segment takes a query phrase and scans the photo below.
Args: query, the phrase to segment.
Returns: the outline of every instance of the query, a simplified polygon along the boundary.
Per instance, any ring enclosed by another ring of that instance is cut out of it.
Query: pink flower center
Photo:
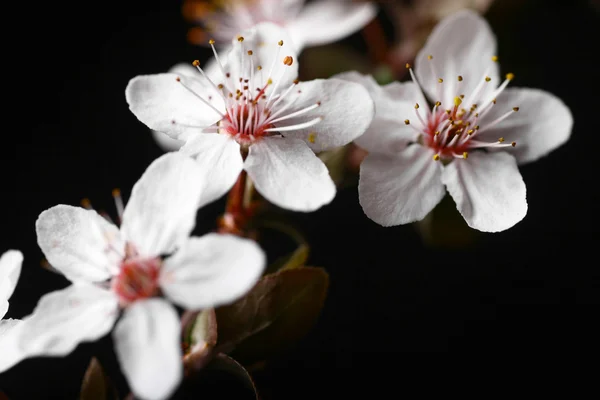
[[[128,243],[126,251],[127,255],[120,265],[120,272],[112,281],[112,288],[119,297],[121,305],[125,306],[137,300],[148,298],[157,294],[159,290],[159,286],[158,279],[162,261],[159,257],[150,258],[146,258],[138,256],[135,251],[131,252],[132,246]]]
[[[448,162],[455,158],[468,158],[469,151],[484,148],[515,147],[517,142],[506,142],[502,136],[495,142],[481,141],[479,134],[499,124],[515,112],[519,111],[519,107],[514,107],[494,120],[488,122],[483,126],[478,125],[485,115],[495,106],[497,97],[514,77],[511,73],[506,75],[506,80],[489,96],[483,98],[481,94],[484,88],[492,80],[487,75],[483,76],[472,93],[461,93],[462,76],[457,76],[457,85],[452,86],[456,91],[452,104],[443,104],[437,100],[431,109],[426,106],[424,110],[418,102],[414,107],[417,124],[413,124],[408,118],[404,121],[406,125],[410,125],[420,134],[418,142],[435,150],[434,160]],[[437,78],[438,98],[442,97],[444,81],[442,78]],[[420,87],[411,67],[407,64],[413,81]],[[493,57],[493,61],[497,61],[497,57]],[[429,56],[429,61],[434,57]],[[431,70],[436,77],[435,71]]]

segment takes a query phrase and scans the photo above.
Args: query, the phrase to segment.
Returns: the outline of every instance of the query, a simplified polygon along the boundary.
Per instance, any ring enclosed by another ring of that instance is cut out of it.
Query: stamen
[[[178,76],[176,79],[177,83],[178,82],[187,90],[200,100],[206,105],[208,106],[221,116],[221,118],[225,117],[225,115],[206,100],[204,99],[194,91],[182,82],[180,78]]]
[[[412,80],[416,85],[421,94],[421,98],[426,98],[420,84],[419,83],[412,69],[410,63],[409,65],[407,62],[406,67],[409,71]]]
[[[421,122],[423,129],[426,129],[427,125],[426,123],[421,116],[418,110],[419,108],[418,102],[414,107],[415,109],[415,114],[416,114],[419,121]]]
[[[274,120],[267,120],[266,124],[267,123],[275,123],[283,121],[306,113],[320,106],[322,104],[319,102],[300,110],[282,117],[278,118]]]
[[[304,129],[312,126],[322,121],[324,117],[318,117],[314,119],[307,122],[295,125],[289,126],[280,127],[268,128],[263,131],[267,132],[281,132],[297,130]]]
[[[119,223],[121,223],[124,210],[124,204],[122,199],[120,189],[116,188],[112,190],[112,195],[114,199],[118,217],[119,219]]]
[[[276,94],[279,87],[279,85],[282,80],[284,75],[287,71],[286,67],[281,71],[280,75],[275,83],[275,86],[274,86],[268,99],[265,107],[269,108],[274,95]],[[293,58],[290,56],[286,56],[283,60],[283,64],[288,67],[292,65],[293,63]]]
[[[518,111],[517,107],[514,108],[514,109],[497,118],[497,119],[493,121],[483,128],[480,129],[480,132],[484,131],[495,126],[513,114],[513,113]]]
[[[229,77],[225,70],[214,45],[215,44],[215,40],[210,38],[209,43],[211,47],[216,61],[220,69],[223,76],[224,76],[227,87],[227,89],[230,93],[234,91],[233,90],[229,85]]]
[[[93,208],[91,204],[91,201],[87,198],[83,198],[80,203],[82,207],[89,210],[93,210]]]
[[[278,47],[277,52],[272,62],[268,75],[269,79],[272,77],[272,74],[277,61],[279,59],[282,46],[283,46],[283,42],[281,39],[278,43]]]

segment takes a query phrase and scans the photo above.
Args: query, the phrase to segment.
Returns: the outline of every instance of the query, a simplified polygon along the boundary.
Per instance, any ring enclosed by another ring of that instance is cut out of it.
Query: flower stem
[[[252,181],[246,171],[242,171],[239,176],[237,181],[230,191],[228,195],[225,212],[219,220],[219,231],[222,233],[229,233],[244,236],[244,231],[248,223],[254,215],[255,207],[253,203],[254,186]]]

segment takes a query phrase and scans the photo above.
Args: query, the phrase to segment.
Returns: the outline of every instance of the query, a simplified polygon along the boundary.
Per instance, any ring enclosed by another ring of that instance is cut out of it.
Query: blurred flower
[[[235,40],[230,51],[220,57],[215,50],[216,61],[205,72],[195,60],[196,76],[170,73],[135,77],[129,83],[126,90],[126,98],[132,112],[151,129],[166,133],[172,138],[186,142],[180,151],[195,158],[211,174],[210,197],[215,200],[231,189],[242,170],[246,170],[258,192],[275,205],[295,211],[312,211],[328,203],[334,198],[336,190],[325,164],[313,153],[345,145],[363,133],[370,123],[374,115],[373,102],[368,93],[361,85],[337,79],[317,80],[301,83],[296,80],[298,67],[295,50],[286,44],[289,40],[281,28],[271,23],[262,23]]]
[[[20,275],[23,260],[23,256],[21,252],[16,250],[9,250],[0,256],[0,373],[11,367],[22,359],[15,344],[14,340],[18,335],[23,321],[12,319],[3,320],[9,308],[9,300],[13,293]]]
[[[473,11],[461,11],[447,18],[437,26],[416,59],[416,76],[410,68],[413,83],[394,83],[381,87],[371,78],[354,73],[346,73],[339,77],[363,84],[369,90],[376,104],[376,117],[367,132],[354,142],[370,152],[360,167],[359,198],[363,209],[369,218],[385,227],[422,220],[444,197],[446,187],[469,226],[481,231],[494,232],[508,229],[521,220],[527,213],[526,187],[516,165],[534,161],[561,145],[569,138],[573,122],[570,111],[560,99],[544,91],[524,88],[505,89],[514,76],[509,73],[501,84],[496,55],[496,41],[486,21]],[[427,106],[421,87],[434,106]]]
[[[113,334],[117,357],[134,394],[145,399],[164,399],[177,387],[182,375],[182,359],[180,322],[175,308],[159,295],[163,294],[172,302],[189,309],[203,309],[232,302],[246,293],[256,282],[264,270],[265,256],[256,243],[235,236],[211,234],[200,237],[188,237],[194,227],[200,193],[196,182],[199,178],[199,166],[185,155],[170,153],[153,162],[133,188],[131,198],[124,210],[119,196],[116,207],[122,211],[122,224],[120,229],[90,209],[59,205],[43,212],[35,223],[39,245],[52,266],[74,283],[70,287],[42,296],[32,315],[24,319],[18,341],[19,348],[28,356],[62,356],[68,354],[81,342],[97,340],[115,328]],[[121,309],[124,316],[117,322]]]
[[[397,66],[400,73],[405,63],[413,60],[418,50],[422,47],[435,25],[444,18],[462,9],[469,8],[480,13],[486,12],[494,0],[428,0],[394,1],[384,0],[380,2],[386,9],[392,21],[396,31],[396,35],[399,39],[389,55],[391,64]]]
[[[210,1],[194,0],[185,0],[183,8],[184,16],[193,22],[199,23],[200,27],[193,28],[188,35],[189,40],[195,44],[206,44],[210,38],[222,43],[228,43],[233,38],[242,32],[262,22],[271,22],[287,29],[293,44],[298,52],[304,47],[322,45],[342,39],[360,29],[376,15],[376,8],[371,2],[357,2],[350,0],[318,0],[305,5],[305,0],[214,0]]]

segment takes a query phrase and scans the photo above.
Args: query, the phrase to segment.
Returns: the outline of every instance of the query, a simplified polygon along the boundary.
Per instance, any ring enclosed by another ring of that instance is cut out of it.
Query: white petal
[[[179,150],[179,148],[185,144],[186,140],[174,139],[164,133],[152,130],[151,131],[154,139],[162,150],[166,152],[175,151]],[[181,135],[187,137],[192,136],[196,136],[194,135]]]
[[[118,298],[110,291],[88,284],[81,283],[72,285],[63,290],[52,292],[43,296],[31,315],[24,320],[24,327],[19,339],[19,347],[29,356],[43,355],[48,356],[63,356],[68,354],[76,348],[79,343],[98,340],[109,332],[118,316]]]
[[[289,100],[295,102],[278,118],[320,103],[320,105],[307,113],[275,123],[275,127],[285,127],[304,123],[319,117],[324,119],[318,123],[307,128],[286,132],[282,132],[284,136],[304,140],[314,151],[318,152],[346,145],[364,133],[373,120],[375,109],[373,101],[365,88],[359,84],[339,79],[319,79],[298,84],[298,91],[294,91]]]
[[[219,198],[229,191],[236,181],[243,168],[243,160],[240,151],[240,146],[231,136],[226,134],[207,133],[198,135],[181,148],[181,152],[187,155],[194,157],[201,168],[205,176],[204,181],[205,185],[201,195],[201,205],[209,203]]]
[[[9,250],[2,254],[0,258],[0,303],[4,300],[8,300],[14,291],[21,272],[21,268],[23,260],[23,254],[17,250]],[[0,307],[0,319],[4,315],[1,311],[1,304]]]
[[[254,285],[260,277],[265,267],[266,259],[264,252],[254,241],[231,235],[213,234],[208,234],[199,238],[192,238],[173,256],[167,259],[161,272],[161,286],[166,295],[174,302],[188,309],[196,310],[228,304],[236,300],[248,292]]]
[[[265,93],[268,97],[276,84],[282,89],[288,87],[298,76],[297,52],[294,48],[286,31],[280,26],[270,22],[262,22],[250,29],[239,33],[245,39],[241,42],[236,38],[232,38],[232,45],[226,57],[227,61],[223,61],[225,71],[231,74],[231,81],[236,85],[235,89],[239,87],[239,79],[250,79],[254,76],[252,80],[254,88],[263,88],[266,84],[269,77],[273,82]],[[291,66],[284,65],[283,58],[290,55],[294,60]],[[252,56],[247,55],[249,50],[253,52]],[[278,41],[283,41],[283,45],[279,46]],[[261,71],[256,70],[258,66],[262,67]]]
[[[496,53],[496,39],[485,19],[475,12],[470,10],[462,10],[444,19],[434,28],[425,45],[416,57],[415,64],[417,78],[432,102],[441,101],[442,107],[449,108],[453,105],[453,99],[463,93],[468,106],[488,97],[500,83],[498,64],[491,59]],[[485,83],[480,95],[475,98],[471,96],[475,89],[481,82],[485,82],[485,75],[491,78],[490,83]],[[440,85],[443,89],[443,95],[441,99],[437,93]],[[457,77],[463,76],[463,81],[459,83]],[[443,84],[438,83],[439,78],[444,80]],[[431,54],[432,60],[427,59]],[[432,64],[435,74],[431,69]]]
[[[414,128],[405,124],[406,119],[411,120],[413,125],[420,125],[415,115],[414,104],[418,103],[426,107],[426,102],[417,86],[411,82],[404,83],[394,82],[384,86],[380,86],[371,75],[363,75],[357,72],[344,72],[333,77],[358,83],[367,89],[375,104],[375,116],[371,124],[365,133],[353,141],[359,146],[370,152],[389,153],[396,153],[418,138],[418,134]]]
[[[23,325],[23,321],[14,319],[0,320],[0,374],[11,368],[27,357],[25,355],[20,349],[18,343],[18,339],[20,336]]]
[[[492,153],[472,152],[467,159],[456,159],[443,169],[442,180],[456,203],[459,211],[471,228],[486,232],[499,232],[510,228],[523,219],[527,213],[526,190],[525,184],[518,169],[515,158],[505,152]]]
[[[73,282],[78,281],[97,282],[109,279],[118,269],[118,264],[124,249],[124,244],[117,227],[108,222],[94,211],[66,205],[58,205],[41,213],[36,222],[36,228],[38,244],[51,265]]]
[[[423,219],[442,199],[445,194],[445,189],[441,181],[441,164],[433,160],[434,152],[430,149],[416,144],[408,147],[396,156],[370,153],[361,164],[359,184],[359,201],[366,215],[374,221],[383,226],[391,226],[405,224]]]
[[[226,110],[222,98],[198,72],[198,78],[193,78],[183,74],[166,73],[162,74],[137,76],[129,81],[126,90],[126,99],[130,109],[138,119],[152,129],[166,134],[175,139],[180,139],[183,135],[197,133],[204,127],[214,124],[222,118],[218,113],[197,97],[198,95],[222,113]],[[192,94],[184,85],[191,89],[196,95]],[[180,83],[175,79],[180,78]]]
[[[165,151],[175,151],[185,144],[185,143],[189,138],[193,138],[195,134],[191,132],[183,133],[177,137],[179,139],[173,139],[168,135],[159,131],[151,130],[153,136],[159,147]],[[178,63],[169,69],[169,73],[179,74],[194,78],[199,78],[199,71],[189,63]],[[209,76],[214,75],[214,62],[210,64],[213,66],[204,68],[205,72]],[[204,89],[198,87],[201,93]]]
[[[480,140],[488,140],[493,142],[502,136],[508,142],[516,141],[516,147],[508,150],[510,154],[516,157],[518,163],[522,164],[534,161],[562,145],[569,139],[573,124],[573,118],[569,109],[559,98],[543,90],[524,88],[508,88],[497,98],[497,102],[484,117],[480,123],[482,130]],[[487,131],[483,131],[486,125],[518,105],[520,110]]]
[[[298,16],[288,23],[287,28],[297,48],[322,45],[342,39],[352,34],[360,29],[376,16],[377,10],[374,4],[335,0],[317,1],[307,4]]]
[[[9,308],[9,302],[6,300],[4,300],[0,299],[0,319],[2,319],[6,314]]]
[[[174,308],[161,298],[136,302],[126,309],[122,319],[118,322],[113,333],[116,353],[124,374],[128,381],[133,393],[138,397],[147,400],[156,400],[168,398],[176,388],[182,379],[182,354],[180,346],[180,325],[178,316]]]
[[[335,196],[336,188],[325,165],[304,142],[298,139],[275,137],[265,138],[251,146],[244,167],[253,181],[257,191],[273,204],[290,210],[307,212],[315,210],[331,202]]]
[[[154,161],[146,170],[142,176],[133,187],[131,196],[124,211],[121,230],[126,238],[132,242],[140,253],[146,256],[155,256],[171,252],[184,240],[188,237],[195,225],[195,218],[204,184],[204,171],[191,158],[179,153],[167,153]]]

